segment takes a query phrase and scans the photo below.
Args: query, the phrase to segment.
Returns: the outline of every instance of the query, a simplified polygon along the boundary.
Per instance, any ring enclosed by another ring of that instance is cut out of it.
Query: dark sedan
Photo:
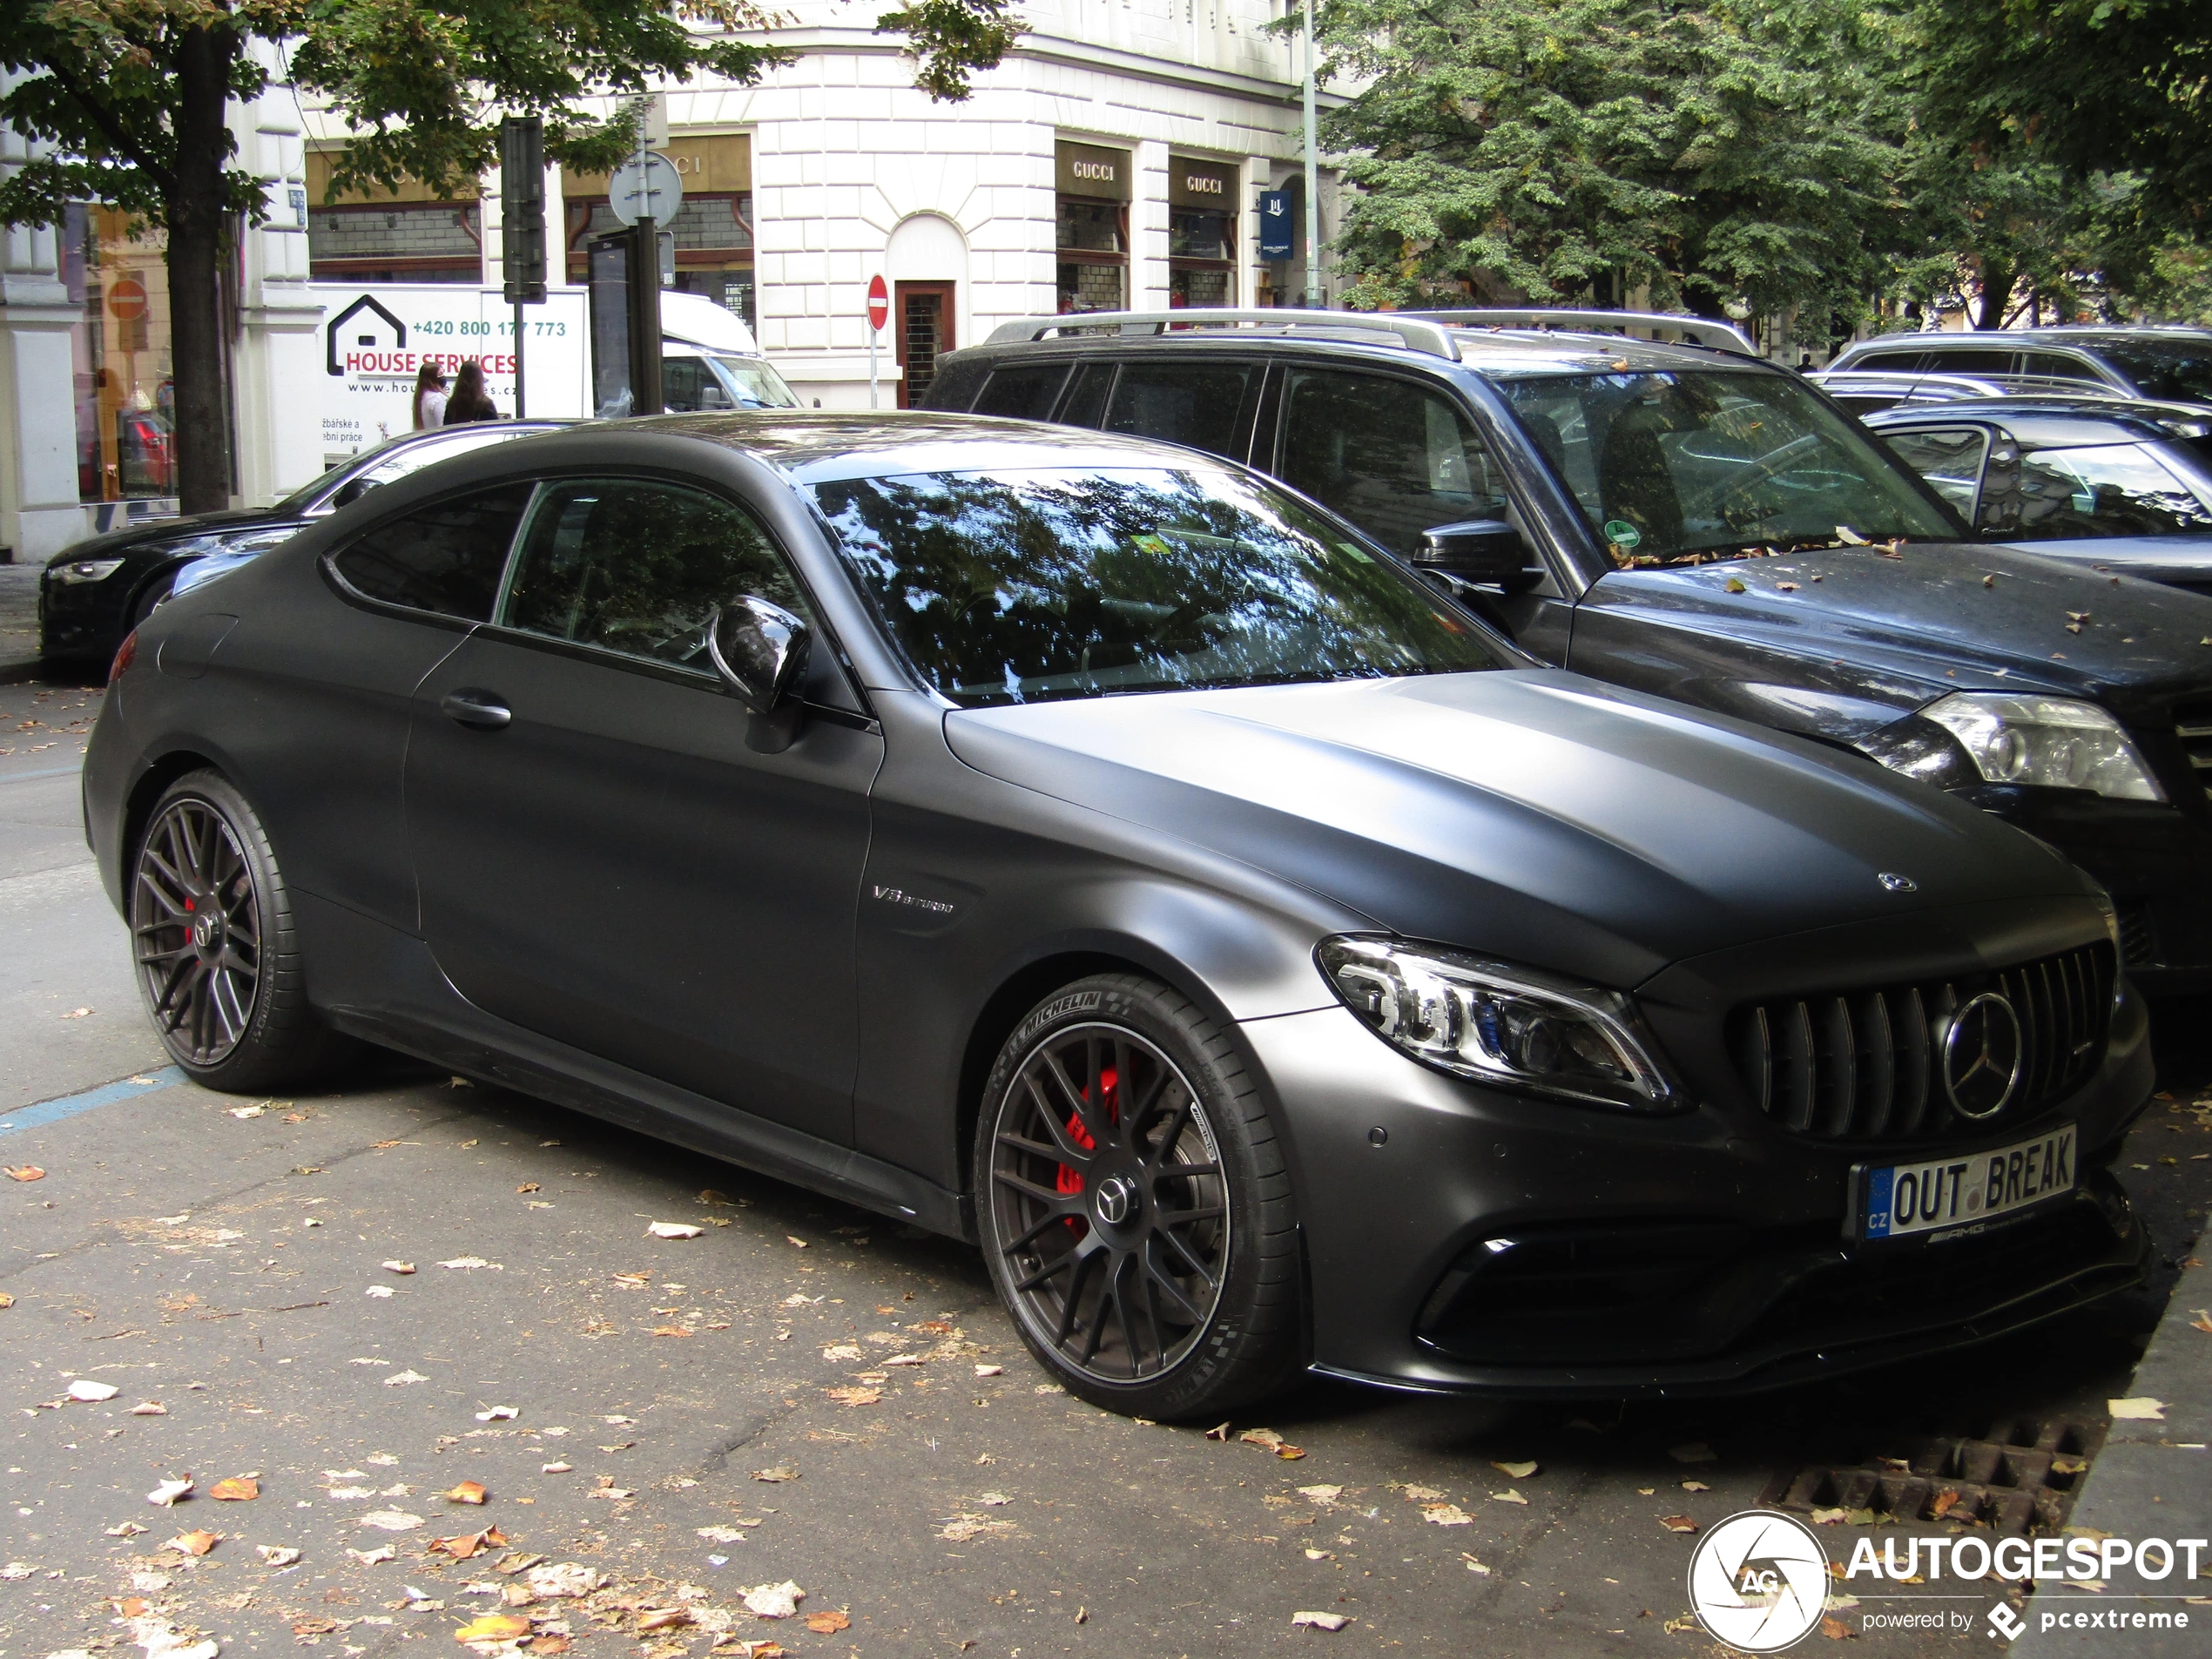
[[[1866,416],[1867,424],[1986,536],[2042,553],[2087,561],[2098,570],[2128,574],[2212,595],[2212,408],[2184,405],[2010,396],[1896,409]]]
[[[181,573],[202,559],[221,556],[233,561],[264,551],[366,492],[430,463],[522,434],[548,430],[562,423],[540,421],[475,423],[450,429],[405,434],[351,456],[293,494],[267,508],[236,509],[139,523],[73,544],[51,559],[42,575],[38,600],[42,655],[50,660],[107,663],[126,633],[166,599]]]
[[[1148,1417],[1217,1415],[1305,1366],[1407,1386],[1552,1394],[1756,1388],[1982,1340],[2134,1282],[2146,1242],[2107,1165],[2151,1087],[2144,1009],[2116,969],[2114,912],[2096,886],[2044,845],[1956,800],[1818,746],[1533,664],[1374,544],[1252,472],[1157,442],[967,417],[764,415],[651,419],[531,439],[425,470],[162,610],[125,644],[85,765],[87,826],[111,894],[132,921],[144,999],[178,1064],[212,1087],[274,1089],[360,1038],[624,1123],[980,1244],[1038,1360],[1084,1399]]]

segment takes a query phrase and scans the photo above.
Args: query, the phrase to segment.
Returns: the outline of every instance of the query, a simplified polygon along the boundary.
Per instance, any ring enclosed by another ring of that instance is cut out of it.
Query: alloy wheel
[[[1033,1339],[1068,1368],[1098,1384],[1133,1384],[1157,1378],[1184,1359],[1204,1335],[1222,1293],[1230,1258],[1231,1217],[1220,1153],[1204,1105],[1182,1070],[1154,1043],[1130,1028],[1101,1023],[1075,1026],[1055,1033],[1025,1058],[1001,1099],[992,1144],[988,1195],[995,1241],[1013,1304]]]
[[[132,916],[137,962],[145,998],[165,1044],[179,1059],[203,1068],[219,1063],[235,1049],[251,1023],[260,978],[260,917],[251,871],[232,826],[210,804],[189,796],[172,801],[148,827],[133,873]]]

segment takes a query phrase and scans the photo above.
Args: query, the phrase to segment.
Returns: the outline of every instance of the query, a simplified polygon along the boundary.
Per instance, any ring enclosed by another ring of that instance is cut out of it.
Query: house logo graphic
[[[407,326],[373,295],[363,295],[339,314],[327,327],[327,373],[334,378],[349,372],[388,373],[404,372],[394,359],[406,347]]]

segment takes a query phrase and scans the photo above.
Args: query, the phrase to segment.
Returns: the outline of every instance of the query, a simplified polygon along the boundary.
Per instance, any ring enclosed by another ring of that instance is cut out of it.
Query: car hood
[[[1894,558],[1858,546],[1679,569],[1619,570],[1602,577],[1584,597],[1583,606],[1625,607],[1650,617],[1865,675],[1888,690],[1902,680],[1906,703],[1959,689],[2032,686],[2125,705],[2212,685],[2212,599],[2125,574],[2085,570],[2080,562],[2008,546],[1971,543],[1906,543]]]
[[[2155,582],[2201,585],[2212,582],[2212,534],[2072,539],[2010,544],[2021,550],[2087,565],[2092,571],[2102,575],[2121,574]]]
[[[1557,671],[1534,670],[1292,686],[1115,697],[948,714],[945,734],[955,755],[985,773],[1204,846],[1322,894],[1398,933],[1461,943],[1614,985],[1634,985],[1680,958],[1793,933],[1994,900],[2085,894],[2086,880],[2041,844],[1940,793],[1808,744]],[[1884,873],[1909,877],[1915,892],[1887,891]]]
[[[236,531],[289,522],[293,516],[265,509],[233,509],[145,522],[73,543],[46,562],[51,566],[118,555],[130,550],[188,540],[196,536],[225,531]]]

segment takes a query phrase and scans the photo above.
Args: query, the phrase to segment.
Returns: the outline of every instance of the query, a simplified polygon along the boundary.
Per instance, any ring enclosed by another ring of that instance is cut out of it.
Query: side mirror
[[[330,499],[333,509],[341,509],[358,500],[373,487],[364,476],[356,476],[341,486]]]
[[[1422,545],[1412,556],[1416,569],[1445,572],[1465,582],[1518,585],[1528,572],[1529,550],[1517,529],[1501,520],[1472,520],[1435,526],[1424,532]]]
[[[708,651],[716,671],[755,718],[747,743],[761,752],[779,752],[796,738],[801,705],[797,693],[809,659],[813,635],[805,621],[763,597],[744,594],[717,610],[710,623],[707,636]]]

